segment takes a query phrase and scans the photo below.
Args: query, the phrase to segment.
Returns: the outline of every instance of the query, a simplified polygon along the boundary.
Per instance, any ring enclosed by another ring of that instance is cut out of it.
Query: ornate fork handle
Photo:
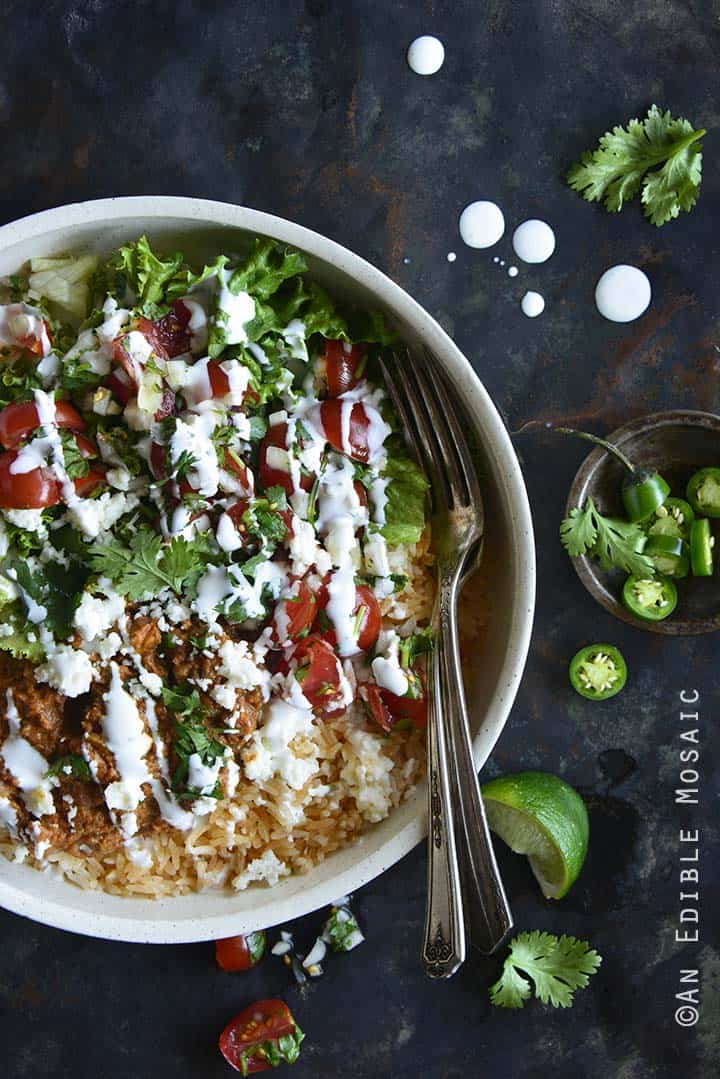
[[[431,691],[428,730],[428,805],[429,824],[428,847],[428,887],[425,925],[422,950],[422,961],[426,973],[432,978],[449,978],[461,966],[465,958],[465,933],[459,871],[456,850],[451,785],[453,773],[449,766],[444,722],[441,715],[441,682],[438,676],[437,660],[434,656],[430,666]]]
[[[461,876],[466,927],[472,943],[483,953],[490,954],[498,947],[514,924],[496,862],[472,751],[463,685],[456,614],[458,576],[456,572],[441,579],[437,644],[437,662],[438,686],[442,699],[441,709],[450,761],[458,860]]]

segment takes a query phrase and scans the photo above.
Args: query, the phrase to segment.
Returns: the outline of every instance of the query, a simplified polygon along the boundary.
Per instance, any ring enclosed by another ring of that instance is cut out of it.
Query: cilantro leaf
[[[656,572],[653,562],[639,550],[644,535],[639,526],[616,518],[603,516],[596,508],[592,498],[588,498],[583,508],[575,507],[567,518],[562,521],[560,528],[561,541],[571,557],[577,557],[586,554],[597,558],[604,569],[618,568],[629,574],[643,578],[654,577]]]
[[[598,953],[590,948],[586,942],[564,935],[559,938],[549,933],[534,931],[520,934],[510,943],[510,952],[505,961],[501,977],[490,989],[491,1004],[507,1008],[521,1008],[534,991],[536,998],[555,1007],[571,1007],[574,990],[587,986],[590,975],[596,972],[602,961]]]
[[[597,537],[597,530],[593,522],[592,500],[588,500],[584,508],[576,507],[571,510],[569,517],[563,520],[560,526],[561,541],[571,557],[577,557],[592,551]]]
[[[57,639],[64,639],[71,634],[74,613],[80,601],[89,573],[86,567],[76,562],[71,562],[68,568],[50,560],[42,566],[36,565],[31,569],[26,561],[14,560],[15,579],[23,594],[46,609],[44,624]]]
[[[77,441],[71,432],[67,430],[61,430],[60,434],[63,450],[64,467],[69,479],[81,478],[87,476],[90,470],[89,460],[85,458],[78,447]]]
[[[631,119],[626,128],[618,126],[602,136],[597,149],[584,153],[579,161],[571,167],[567,175],[568,184],[588,201],[603,201],[608,212],[617,212],[640,191],[645,215],[658,227],[679,215],[680,211],[690,211],[697,201],[701,179],[702,163],[701,140],[706,133],[705,129],[694,130],[691,124],[683,118],[673,119],[669,111],[663,112],[653,105],[644,120]]]
[[[167,587],[179,594],[185,590],[191,591],[206,568],[208,549],[207,536],[201,535],[189,541],[179,536],[167,543],[150,528],[140,527],[126,546],[116,540],[96,546],[90,551],[90,560],[95,571],[110,578],[116,590],[131,600],[138,600],[156,595]]]
[[[50,765],[46,773],[46,777],[72,778],[76,779],[87,780],[91,780],[91,775],[89,766],[86,760],[80,755],[69,753],[55,759]]]

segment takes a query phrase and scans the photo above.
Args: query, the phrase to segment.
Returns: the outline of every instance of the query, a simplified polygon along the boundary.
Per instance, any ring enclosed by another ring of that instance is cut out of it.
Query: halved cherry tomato
[[[79,497],[86,497],[90,494],[101,484],[106,483],[106,469],[102,464],[98,463],[90,466],[88,473],[82,477],[76,477],[73,481],[75,490]],[[76,434],[75,441],[78,449],[84,458],[90,460],[97,458],[99,454],[97,446],[88,438],[81,434]]]
[[[121,404],[126,405],[135,394],[137,389],[134,379],[129,376],[124,368],[120,367],[110,372],[107,382],[109,388],[113,394]]]
[[[229,938],[222,939],[215,942],[216,961],[219,967],[227,972],[247,971],[256,965],[264,954],[266,941],[264,931],[259,931],[244,935],[239,935]]]
[[[286,1004],[279,1000],[262,1000],[243,1010],[226,1026],[219,1039],[219,1048],[226,1061],[236,1070],[248,1074],[269,1070],[271,1066],[262,1052],[262,1044],[271,1041],[275,1042],[279,1039],[294,1034],[298,1028]]]
[[[315,634],[299,642],[293,654],[298,663],[295,677],[299,684],[303,695],[314,709],[338,715],[345,706],[342,684],[343,671],[331,643]]]
[[[349,454],[353,459],[367,463],[369,456],[368,430],[371,425],[364,406],[361,402],[355,402],[350,412],[348,446],[343,444],[342,421],[342,414],[345,403],[341,398],[332,398],[322,402],[320,409],[320,417],[326,440],[338,451]]]
[[[40,425],[37,407],[33,401],[10,403],[0,411],[0,442],[7,450],[19,446],[23,439]],[[69,402],[61,400],[56,402],[54,420],[57,427],[77,431],[85,430],[85,423],[80,414]]]
[[[427,724],[428,703],[426,694],[416,698],[405,696],[400,697],[386,689],[382,689],[381,694],[383,701],[387,707],[394,721],[409,720],[415,729],[424,729]]]
[[[106,470],[104,466],[99,465],[92,465],[86,475],[82,477],[77,477],[72,481],[74,485],[76,493],[79,497],[86,497],[92,493],[97,487],[106,482]]]
[[[112,359],[127,376],[129,385],[133,395],[137,392],[136,366],[126,348],[124,343],[129,334],[124,333],[113,340],[111,353]]]
[[[11,468],[18,455],[17,449],[0,454],[0,507],[4,509],[40,509],[55,505],[60,501],[60,484],[50,468],[40,467],[24,473],[12,473]]]
[[[309,631],[315,619],[317,611],[317,604],[316,597],[305,580],[301,580],[294,595],[280,600],[277,604],[273,618],[273,622],[275,639],[283,646],[288,641],[296,641]]]
[[[261,481],[264,487],[281,486],[288,494],[292,494],[294,490],[294,485],[292,477],[289,472],[274,467],[267,464],[267,454],[269,447],[276,447],[286,449],[287,429],[287,423],[279,423],[269,427],[260,445],[259,458],[259,472]],[[312,476],[303,474],[301,478],[300,485],[303,490],[310,491],[314,481]]]
[[[254,480],[252,472],[242,460],[238,459],[226,448],[224,454],[223,465],[225,470],[236,476],[243,488],[248,494],[252,494],[254,490]]]
[[[351,345],[339,340],[327,340],[325,348],[325,379],[327,386],[328,397],[334,398],[355,387],[359,382],[365,355],[366,345]]]
[[[357,643],[359,651],[366,651],[374,645],[379,636],[382,622],[382,615],[379,603],[372,590],[367,585],[358,585],[356,589],[356,599],[352,614],[356,617],[362,608],[363,613],[360,623]],[[334,648],[337,644],[337,638],[334,630],[330,629],[322,635]],[[327,605],[327,587],[323,581],[317,594],[319,599],[325,599],[322,609]]]
[[[364,703],[369,714],[383,730],[389,733],[392,729],[394,720],[388,708],[383,699],[380,687],[373,682],[364,683],[359,687],[358,694]]]

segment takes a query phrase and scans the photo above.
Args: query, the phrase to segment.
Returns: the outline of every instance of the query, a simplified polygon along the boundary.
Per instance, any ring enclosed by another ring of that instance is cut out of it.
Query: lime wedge
[[[481,786],[490,827],[514,852],[527,855],[532,870],[546,898],[563,898],[581,871],[587,853],[589,830],[587,810],[580,795],[563,780],[551,774],[527,771],[494,779]]]

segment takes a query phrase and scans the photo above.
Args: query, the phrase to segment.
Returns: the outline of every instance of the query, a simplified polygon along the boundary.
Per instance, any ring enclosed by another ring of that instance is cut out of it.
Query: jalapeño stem
[[[635,474],[636,469],[633,464],[617,446],[598,436],[572,428],[555,426],[551,424],[547,424],[548,429],[560,433],[575,436],[592,443],[604,449],[620,461],[623,465],[631,474]]]

